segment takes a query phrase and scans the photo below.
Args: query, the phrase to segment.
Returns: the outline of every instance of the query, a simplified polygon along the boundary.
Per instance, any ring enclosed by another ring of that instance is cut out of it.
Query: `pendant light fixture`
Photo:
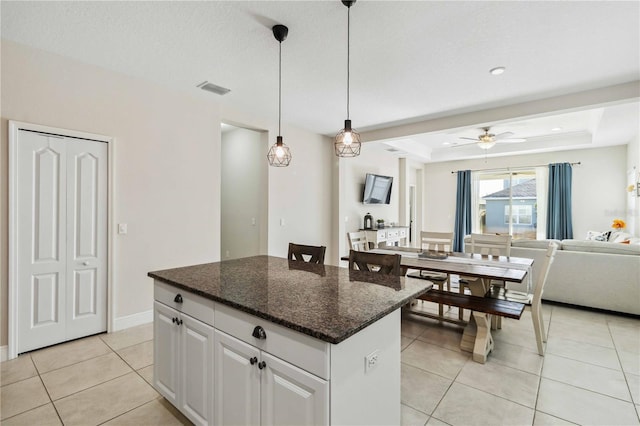
[[[348,19],[347,50],[347,118],[345,121],[344,128],[336,135],[334,143],[335,153],[338,157],[354,157],[360,155],[361,145],[360,135],[351,126],[351,121],[349,118],[349,93],[350,65],[349,61],[350,51],[350,8],[355,2],[355,0],[342,0],[342,2],[348,9]]]
[[[274,36],[279,43],[279,91],[278,114],[278,135],[275,144],[268,150],[267,158],[270,166],[279,167],[287,167],[290,163],[292,157],[289,147],[283,143],[283,139],[281,135],[281,104],[282,58],[281,43],[287,38],[288,32],[288,27],[279,24],[272,27],[272,31]]]

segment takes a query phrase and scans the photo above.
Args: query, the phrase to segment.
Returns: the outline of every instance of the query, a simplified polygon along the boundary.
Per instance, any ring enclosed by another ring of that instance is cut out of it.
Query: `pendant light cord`
[[[281,136],[281,68],[282,68],[281,64],[282,60],[281,55],[281,49],[282,43],[280,40],[279,45],[279,112],[278,135]]]
[[[350,98],[349,94],[350,90],[350,5],[348,8],[348,30],[347,57],[347,119],[351,118],[350,117],[349,110],[349,104]]]

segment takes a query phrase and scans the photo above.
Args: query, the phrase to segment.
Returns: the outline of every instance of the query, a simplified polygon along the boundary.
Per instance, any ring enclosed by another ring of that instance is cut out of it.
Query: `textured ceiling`
[[[501,106],[638,80],[640,75],[640,2],[586,1],[360,1],[351,8],[351,119],[358,130],[381,128],[400,122]],[[278,43],[271,33],[271,26],[277,23],[289,26],[289,37],[283,43],[283,135],[288,123],[322,134],[335,134],[346,117],[346,36],[347,8],[338,1],[322,1],[80,2],[1,2],[2,37],[177,89],[194,92],[197,96],[215,96],[194,87],[205,80],[232,90],[219,100],[224,104],[277,121]],[[490,76],[488,69],[502,65],[508,68],[502,76]]]

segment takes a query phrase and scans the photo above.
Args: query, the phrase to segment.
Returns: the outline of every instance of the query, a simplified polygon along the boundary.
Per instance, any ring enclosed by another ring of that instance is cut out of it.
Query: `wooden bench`
[[[478,312],[482,312],[514,319],[520,319],[526,305],[523,303],[487,297],[482,297],[439,290],[432,289],[417,298],[419,299],[446,305],[456,306]]]

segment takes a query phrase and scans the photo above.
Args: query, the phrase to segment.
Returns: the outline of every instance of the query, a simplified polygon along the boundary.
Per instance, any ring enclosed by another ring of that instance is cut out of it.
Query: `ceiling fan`
[[[527,141],[523,138],[513,138],[514,132],[504,132],[496,135],[489,132],[491,127],[483,127],[484,128],[480,128],[485,132],[476,138],[460,137],[460,139],[471,140],[475,142],[481,149],[487,150],[493,147],[497,142],[504,143],[519,143]],[[454,146],[456,147],[465,146],[470,144],[469,142],[465,144],[460,144]]]

